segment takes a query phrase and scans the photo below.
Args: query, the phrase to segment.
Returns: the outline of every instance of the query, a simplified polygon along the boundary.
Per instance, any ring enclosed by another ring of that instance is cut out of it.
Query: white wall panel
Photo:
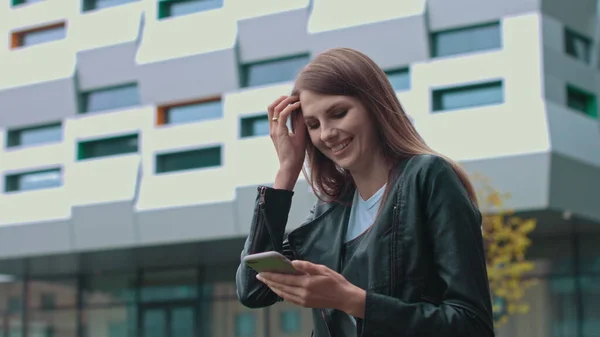
[[[225,0],[225,8],[231,13],[233,13],[238,20],[264,16],[292,10],[304,8],[308,6],[310,0],[290,0],[286,1],[274,0],[257,0],[253,1],[241,0]]]
[[[138,1],[117,6],[95,11],[85,12],[81,15],[75,16],[69,21],[70,33],[70,38],[72,43],[76,44],[78,50],[86,50],[135,41],[140,33],[141,24],[141,20],[145,7],[145,2]]]
[[[216,51],[231,48],[235,45],[236,31],[236,20],[234,15],[223,9],[219,9],[185,15],[180,17],[157,20],[156,5],[147,9],[142,41],[136,59],[138,63],[143,64],[155,62]]]
[[[35,190],[19,193],[0,194],[0,225],[29,223],[34,222],[42,222],[46,221],[68,219],[71,214],[70,196],[68,190],[63,187],[40,190]]]
[[[313,34],[344,28],[356,26],[398,18],[414,16],[423,14],[426,4],[426,0],[408,0],[398,1],[380,0],[362,1],[330,0],[314,0],[312,14],[308,24],[308,31]]]
[[[137,178],[139,170],[140,158],[139,154],[127,154],[124,155],[100,158],[70,163],[66,164],[64,169],[65,173],[65,179],[64,184],[65,188],[68,192],[69,203],[73,206],[79,206],[120,201],[128,200],[132,200],[136,192]]]

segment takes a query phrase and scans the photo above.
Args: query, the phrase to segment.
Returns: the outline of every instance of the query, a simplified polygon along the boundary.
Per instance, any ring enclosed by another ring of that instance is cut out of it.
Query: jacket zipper
[[[261,225],[264,205],[265,201],[265,197],[266,189],[264,186],[261,186],[259,196],[259,200],[258,204],[259,206],[256,223],[254,224],[257,226],[253,241],[254,242],[251,253],[254,253],[256,249],[255,248],[258,240],[262,235],[263,227],[265,227]]]
[[[396,225],[397,211],[398,207],[396,203],[393,208],[393,212],[391,235],[391,245],[390,243],[391,250],[390,255],[391,253],[390,260],[390,285],[389,292],[390,296],[395,297],[396,293],[395,288],[396,290],[396,260],[395,262],[396,254]]]
[[[322,317],[324,321],[326,328],[328,336],[331,337],[331,333],[328,322],[329,321],[328,318],[327,314],[325,313],[325,309],[320,309]]]

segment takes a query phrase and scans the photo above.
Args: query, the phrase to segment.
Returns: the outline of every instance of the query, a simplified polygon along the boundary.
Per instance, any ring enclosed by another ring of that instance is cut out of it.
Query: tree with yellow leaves
[[[492,186],[487,179],[476,175],[473,180],[477,188],[477,192],[483,217],[482,229],[486,253],[488,274],[492,295],[494,317],[496,328],[506,323],[510,315],[517,314],[526,314],[529,310],[529,305],[523,299],[526,289],[535,283],[534,279],[524,280],[522,276],[534,268],[534,264],[525,258],[526,249],[532,244],[528,236],[536,227],[536,219],[523,219],[514,215],[513,211],[505,208],[505,201],[511,197],[508,193],[501,193]]]

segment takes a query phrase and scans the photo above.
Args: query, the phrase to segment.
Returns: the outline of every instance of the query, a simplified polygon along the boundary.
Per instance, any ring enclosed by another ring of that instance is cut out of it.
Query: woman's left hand
[[[295,269],[304,274],[302,275],[294,275],[274,273],[260,273],[257,278],[283,299],[303,307],[312,308],[334,308],[345,312],[355,317],[363,318],[364,314],[364,308],[366,292],[350,283],[340,274],[323,265],[318,265],[305,261],[300,261],[296,260],[292,262]]]

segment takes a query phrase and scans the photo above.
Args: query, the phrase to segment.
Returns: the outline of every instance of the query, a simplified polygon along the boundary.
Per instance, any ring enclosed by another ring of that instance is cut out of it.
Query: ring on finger
[[[272,119],[272,121],[277,122],[278,121],[278,117],[276,116],[275,115]]]

